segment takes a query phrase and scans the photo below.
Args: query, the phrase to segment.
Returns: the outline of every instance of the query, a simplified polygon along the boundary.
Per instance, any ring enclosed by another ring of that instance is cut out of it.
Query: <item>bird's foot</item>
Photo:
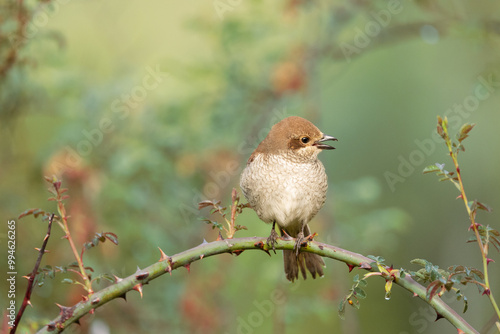
[[[296,241],[293,249],[295,252],[297,257],[299,256],[300,250],[304,243],[304,242],[307,243],[307,239],[304,238],[304,234],[301,230],[301,232],[299,232],[296,238]]]
[[[269,246],[267,247],[272,247],[273,252],[276,254],[275,247],[275,245],[277,242],[278,235],[276,231],[275,230],[274,225],[273,227],[270,235],[267,239],[266,244]]]

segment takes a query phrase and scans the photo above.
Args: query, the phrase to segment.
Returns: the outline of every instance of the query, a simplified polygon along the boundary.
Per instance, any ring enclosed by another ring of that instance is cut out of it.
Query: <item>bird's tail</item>
[[[306,268],[311,274],[314,280],[317,274],[320,277],[324,276],[323,269],[325,266],[323,259],[319,255],[307,252],[299,253],[298,257],[295,252],[296,251],[289,250],[283,250],[284,262],[284,269],[287,279],[292,282],[299,277],[299,268],[304,280],[307,276]],[[306,225],[304,229],[304,238],[311,234],[307,225]]]

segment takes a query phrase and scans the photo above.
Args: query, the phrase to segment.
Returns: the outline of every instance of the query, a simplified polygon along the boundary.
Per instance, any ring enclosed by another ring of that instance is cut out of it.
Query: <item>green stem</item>
[[[490,286],[488,269],[487,252],[480,236],[478,228],[475,221],[475,214],[471,210],[464,188],[460,168],[459,168],[457,155],[453,151],[449,137],[448,137],[446,141],[447,146],[454,164],[457,174],[458,181],[460,188],[461,196],[464,202],[470,221],[472,227],[481,253],[485,285],[488,291],[488,297],[500,321],[500,310],[491,290],[491,286]]]
[[[267,251],[266,238],[258,237],[248,238],[229,239],[205,243],[171,257],[164,258],[126,278],[122,279],[117,278],[115,283],[106,288],[91,295],[88,300],[80,302],[72,307],[63,307],[58,317],[38,331],[38,333],[60,333],[71,324],[76,322],[84,315],[118,297],[124,297],[128,291],[137,290],[142,294],[143,285],[164,274],[178,268],[207,257],[225,253],[231,253],[246,250],[263,250]],[[426,298],[426,288],[412,279],[408,274],[403,278],[397,277],[394,282],[414,294],[418,296],[432,307],[442,316],[448,320],[452,325],[466,333],[479,333],[471,326],[440,298],[436,296],[429,301]],[[313,253],[340,261],[352,266],[361,266],[370,271],[377,271],[376,266],[369,266],[374,261],[364,256],[333,246],[313,241],[303,248],[302,251]],[[295,240],[282,240],[280,237],[275,245],[275,249],[292,250],[295,244]]]
[[[56,187],[57,194],[58,206],[59,215],[61,215],[61,219],[63,223],[63,230],[65,233],[65,237],[68,241],[71,249],[76,260],[80,271],[80,274],[84,282],[84,287],[89,294],[93,294],[92,286],[84,267],[83,262],[77,250],[73,240],[68,226],[67,219],[66,210],[62,202],[61,195]]]

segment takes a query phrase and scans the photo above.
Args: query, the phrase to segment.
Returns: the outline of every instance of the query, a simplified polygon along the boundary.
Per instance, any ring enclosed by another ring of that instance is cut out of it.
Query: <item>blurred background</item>
[[[23,0],[0,3],[0,216],[3,222],[16,218],[17,303],[20,307],[26,282],[21,276],[31,272],[47,226],[40,219],[15,217],[28,208],[56,211],[55,202],[47,202],[45,175],[59,175],[69,190],[70,227],[79,248],[97,232],[114,232],[119,236],[119,247],[107,242],[87,252],[83,261],[97,272],[126,276],[159,260],[158,246],[171,255],[216,238],[218,233],[202,221],[210,212],[197,210],[198,201],[216,198],[229,205],[232,187],[239,189],[239,175],[248,157],[273,124],[287,116],[299,115],[315,123],[323,132],[338,138],[337,149],[320,155],[329,176],[329,191],[326,205],[310,225],[318,240],[353,251],[385,257],[387,264],[417,270],[409,261],[422,257],[443,268],[457,264],[481,268],[480,254],[475,244],[467,244],[469,224],[463,202],[455,200],[458,193],[453,185],[421,172],[425,166],[439,162],[453,169],[444,145],[435,136],[436,115],[448,115],[452,134],[465,122],[477,123],[459,158],[468,196],[500,209],[500,110],[500,4],[492,1],[263,1],[219,0],[203,2],[139,1]],[[192,263],[190,274],[181,268],[146,285],[142,301],[137,292],[127,294],[128,301],[115,300],[82,319],[82,326],[72,325],[68,333],[296,333],[313,332],[348,333],[457,333],[445,319],[434,323],[435,313],[405,290],[395,286],[390,301],[384,300],[384,280],[371,278],[360,309],[347,308],[345,321],[337,316],[338,303],[349,292],[356,270],[349,274],[345,264],[327,260],[325,277],[291,284],[285,281],[281,253],[270,258],[263,252],[247,251],[238,257],[223,255]],[[55,304],[74,305],[84,292],[80,287],[59,283],[71,274],[58,274],[33,291],[33,308],[27,308],[20,332],[32,332],[59,314]],[[469,300],[469,309],[463,316],[479,331],[494,314],[489,302],[473,285],[462,289]],[[65,265],[74,261],[59,226],[54,227],[42,265]],[[268,236],[271,228],[246,209],[237,222],[248,227],[236,236]],[[492,291],[500,300],[499,255],[491,250]],[[478,222],[500,228],[498,212],[478,214]],[[452,295],[443,297],[461,314],[464,305]],[[1,280],[0,305],[6,305],[8,286]],[[6,249],[7,227],[0,229],[2,255]],[[6,255],[0,261],[5,269]]]

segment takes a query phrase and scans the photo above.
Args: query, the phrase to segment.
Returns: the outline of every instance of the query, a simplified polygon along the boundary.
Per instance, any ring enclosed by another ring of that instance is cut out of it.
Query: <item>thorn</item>
[[[117,298],[122,298],[126,301],[127,301],[126,297],[126,293],[122,293],[124,294],[118,296]]]
[[[161,256],[159,261],[157,262],[161,262],[167,260],[169,258],[163,251],[160,247],[157,248],[160,250]]]
[[[54,322],[50,322],[52,323],[47,324],[47,331],[51,332],[55,330],[56,328],[56,326]]]
[[[282,233],[282,238],[284,238],[284,240],[288,240],[293,239],[284,229],[282,229],[283,235]]]
[[[216,241],[221,241],[225,239],[223,238],[221,233],[220,230],[217,238]]]
[[[77,320],[73,322],[81,326],[80,319],[77,319]]]
[[[189,274],[190,272],[190,263],[187,264],[183,266],[186,267],[187,270]]]
[[[91,315],[93,315],[95,313],[95,309],[94,308],[90,310],[89,313]]]
[[[142,300],[143,295],[142,290],[142,286],[144,286],[140,283],[138,284],[137,284],[132,288],[135,290],[139,292],[141,297]]]
[[[487,261],[487,265],[491,262],[496,262],[492,259],[488,258],[486,259]]]
[[[440,320],[441,319],[445,317],[441,314],[436,312],[437,316],[435,320],[436,321]]]
[[[91,302],[91,305],[95,305],[99,303],[100,302],[100,298],[95,298],[97,299],[93,299]]]
[[[417,293],[413,293],[413,297],[418,297],[418,294]]]
[[[460,195],[455,198],[457,199],[463,199],[463,197],[461,193]]]
[[[458,334],[465,334],[465,332],[460,329],[458,329]]]
[[[318,245],[319,249],[322,250],[325,248],[321,245]]]
[[[140,271],[139,270],[137,271],[136,272],[135,278],[140,281],[141,281],[147,278],[148,276],[149,278],[149,274],[148,272]]]
[[[235,256],[239,256],[242,252],[243,253],[244,250],[235,250],[230,253],[237,255]]]
[[[31,300],[28,300],[27,303],[29,306],[33,307],[32,302],[31,304]]]
[[[476,229],[480,226],[482,225],[478,223],[474,223],[470,225],[468,229],[469,232],[472,228],[474,231],[474,224]]]
[[[205,254],[201,254],[200,256],[200,260],[203,259],[204,255]]]
[[[208,243],[204,238],[202,244],[208,244]]]
[[[117,277],[119,276],[113,275],[115,282],[116,283],[118,283],[122,281],[124,279]]]
[[[313,241],[313,239],[318,235],[315,231],[314,233],[310,235],[305,238],[307,241]]]
[[[167,272],[169,272],[170,276],[172,275],[172,269],[170,265],[164,270]]]
[[[82,301],[84,302],[88,301],[88,297],[86,296],[82,296]]]
[[[65,321],[69,318],[73,316],[73,313],[74,307],[66,307],[56,303],[56,304],[60,309],[60,320],[62,324]]]
[[[483,295],[485,295],[490,296],[491,292],[489,288],[486,288],[482,294]]]
[[[372,268],[372,266],[365,262],[361,262],[363,263],[360,263],[359,268],[369,270],[373,269]]]
[[[265,242],[260,241],[254,244],[255,247],[260,249],[264,251],[270,256],[271,256],[270,252],[266,249],[265,250],[264,243]]]
[[[24,276],[21,276],[24,278],[28,280],[30,279],[30,276],[26,276],[28,275]]]
[[[349,273],[354,269],[355,265],[346,263],[349,269]]]
[[[41,249],[39,248],[35,248],[37,247],[33,248],[38,252],[40,252]],[[46,253],[50,253],[50,251],[48,250],[44,250],[44,255]]]

